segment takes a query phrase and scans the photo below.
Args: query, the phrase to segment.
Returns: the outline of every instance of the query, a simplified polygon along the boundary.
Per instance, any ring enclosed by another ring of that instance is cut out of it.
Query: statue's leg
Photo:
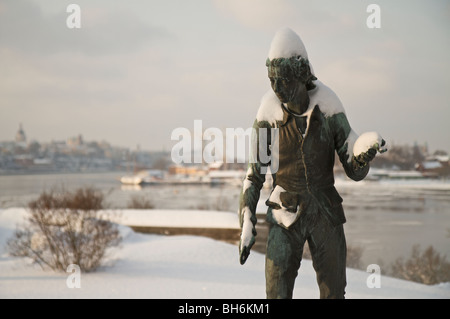
[[[305,239],[300,233],[294,229],[289,230],[276,224],[270,224],[267,246],[266,257],[266,294],[268,299],[291,299],[295,281],[301,261]]]
[[[335,226],[330,225],[327,221],[322,218],[318,225],[314,229],[308,240],[308,244],[310,249],[314,268],[316,272],[317,280],[320,291],[320,298],[324,298],[343,299],[345,294],[346,278],[346,256],[347,250],[343,225]]]

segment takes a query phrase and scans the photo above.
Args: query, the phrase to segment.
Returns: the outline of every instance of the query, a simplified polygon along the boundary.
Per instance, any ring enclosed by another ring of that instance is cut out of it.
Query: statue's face
[[[274,92],[282,103],[286,103],[291,102],[295,98],[298,88],[301,83],[300,79],[296,78],[291,71],[287,68],[268,66],[268,76],[271,82],[271,86]]]

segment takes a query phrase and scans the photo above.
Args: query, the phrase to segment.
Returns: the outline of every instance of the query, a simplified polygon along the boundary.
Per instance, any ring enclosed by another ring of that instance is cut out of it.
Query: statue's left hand
[[[384,139],[382,139],[381,144],[376,143],[370,148],[367,151],[356,156],[354,156],[355,161],[359,164],[360,167],[364,167],[374,159],[377,153],[378,152],[383,153],[387,151],[387,148],[385,147],[386,143]]]

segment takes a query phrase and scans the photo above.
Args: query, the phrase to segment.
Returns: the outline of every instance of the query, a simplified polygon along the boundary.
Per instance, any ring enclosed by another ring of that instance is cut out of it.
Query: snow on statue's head
[[[279,30],[275,35],[271,43],[268,57],[270,60],[278,58],[290,58],[296,56],[301,56],[306,59],[309,59],[304,45],[302,41],[298,35],[291,29],[286,27]]]
[[[315,86],[312,81],[317,80],[310,65],[306,49],[301,39],[294,31],[289,28],[283,28],[276,33],[271,43],[268,57],[266,61],[266,65],[269,69],[269,72],[275,68],[280,72],[284,74],[291,74],[297,78],[301,79],[306,85],[308,90],[315,88]]]

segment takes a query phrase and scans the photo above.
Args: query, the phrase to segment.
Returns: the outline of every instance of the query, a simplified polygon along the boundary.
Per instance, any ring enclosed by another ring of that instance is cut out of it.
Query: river
[[[409,181],[363,181],[358,183],[345,180],[336,180],[336,187],[343,198],[347,222],[344,226],[348,245],[363,248],[362,265],[374,264],[388,265],[400,257],[409,258],[413,245],[418,244],[424,249],[431,245],[437,252],[450,258],[450,181],[433,181],[429,180]],[[86,186],[91,186],[101,190],[105,195],[105,203],[108,208],[127,208],[131,199],[136,196],[149,200],[157,209],[199,209],[224,210],[237,213],[240,187],[228,185],[218,186],[156,186],[138,187],[122,186],[118,179],[126,173],[110,172],[105,173],[29,175],[0,176],[0,209],[15,207],[25,207],[30,200],[36,199],[43,190],[59,187],[70,189]],[[269,190],[264,189],[261,195],[261,199],[267,198]]]

